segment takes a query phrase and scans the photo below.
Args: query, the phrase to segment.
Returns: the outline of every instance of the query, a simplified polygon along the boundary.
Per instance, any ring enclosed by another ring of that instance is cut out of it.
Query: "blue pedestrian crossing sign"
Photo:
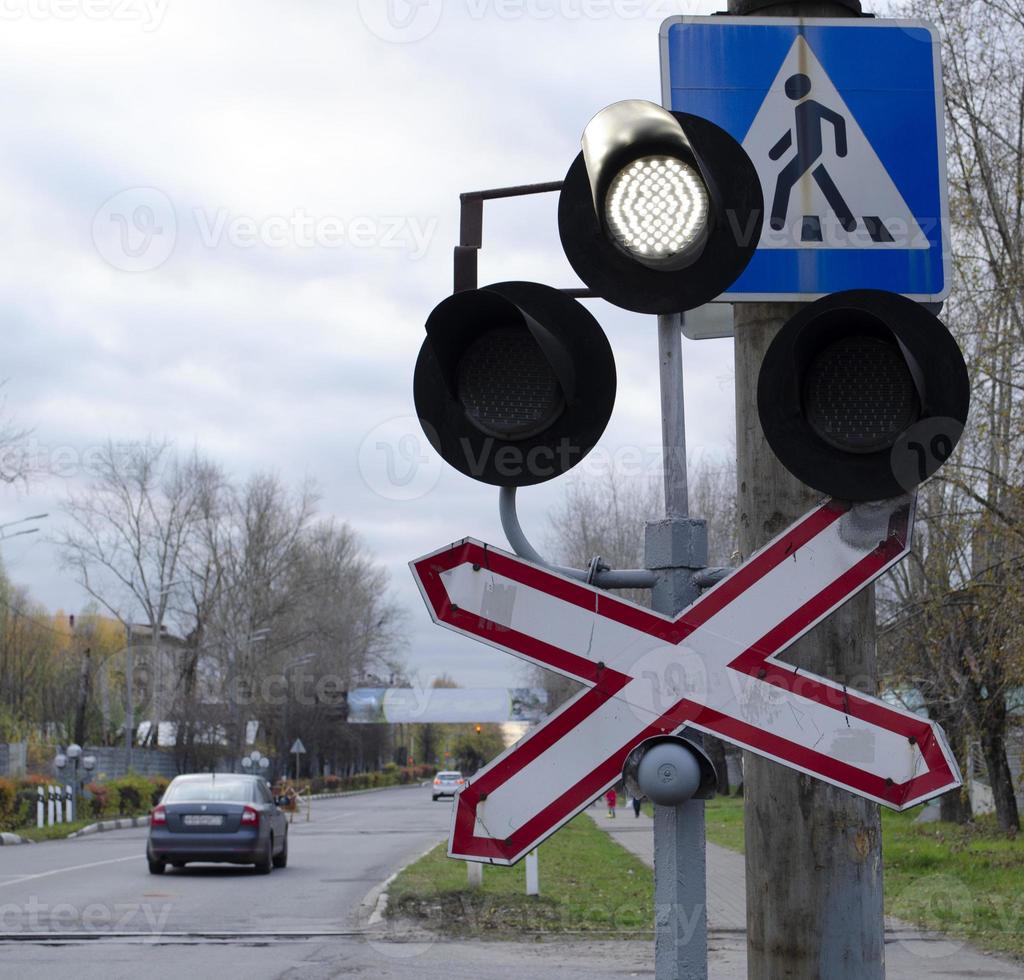
[[[934,27],[924,21],[681,16],[666,21],[661,30],[662,97],[665,107],[702,116],[724,128],[745,147],[761,179],[766,211],[760,242],[749,266],[721,301],[802,300],[853,288],[885,289],[921,301],[941,301],[949,292],[948,210],[939,41]]]

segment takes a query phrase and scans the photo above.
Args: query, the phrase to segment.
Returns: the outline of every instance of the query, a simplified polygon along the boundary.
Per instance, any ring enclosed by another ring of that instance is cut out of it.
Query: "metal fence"
[[[54,771],[50,762],[57,754],[60,747],[56,745],[44,749],[40,757],[33,753],[35,762],[30,768],[26,743],[0,743],[0,776],[13,777],[24,775],[30,771],[36,775],[55,776]],[[173,752],[155,749],[134,748],[133,753],[132,770],[142,775],[160,775],[172,779],[178,772]],[[127,773],[125,762],[125,751],[123,747],[99,747],[85,746],[82,753],[96,757],[96,766],[90,778],[101,778],[106,781],[119,778]],[[39,757],[47,761],[39,763]]]
[[[132,771],[145,775],[159,775],[170,779],[179,773],[173,753],[155,749],[146,749],[134,748],[132,754]],[[114,747],[92,748],[86,747],[83,753],[95,756],[96,764],[93,777],[107,781],[126,775],[128,770],[125,764],[125,751],[123,747]]]
[[[969,745],[967,770],[966,774],[973,813],[980,814],[992,812],[995,808],[987,767],[979,742],[973,742]],[[1007,757],[1012,776],[1018,807],[1024,811],[1024,730],[1018,728],[1009,734],[1007,748]]]
[[[0,776],[20,776],[25,774],[27,770],[27,743],[0,743]]]

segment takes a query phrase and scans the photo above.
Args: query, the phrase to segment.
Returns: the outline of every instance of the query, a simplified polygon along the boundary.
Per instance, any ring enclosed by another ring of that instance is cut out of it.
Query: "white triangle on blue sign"
[[[893,180],[803,35],[796,37],[742,143],[761,178],[766,212],[759,249],[801,248],[926,249],[930,244]]]

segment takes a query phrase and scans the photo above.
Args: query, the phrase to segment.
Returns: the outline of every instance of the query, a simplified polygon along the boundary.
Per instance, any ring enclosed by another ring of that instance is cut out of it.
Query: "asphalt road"
[[[0,979],[50,980],[59,975],[80,980],[204,980],[378,977],[424,980],[435,978],[600,978],[651,974],[648,944],[613,943],[541,944],[454,943],[390,932],[387,922],[371,922],[374,890],[395,871],[446,836],[452,804],[432,801],[427,787],[383,791],[315,803],[312,823],[297,822],[291,826],[289,867],[258,877],[248,868],[202,865],[150,876],[144,858],[145,829],[115,831],[73,840],[0,848]]]
[[[355,977],[401,980],[600,980],[653,975],[653,943],[556,939],[548,942],[455,942],[401,931],[403,927],[371,915],[381,884],[395,871],[447,836],[452,803],[431,801],[428,787],[414,787],[376,792],[316,803],[312,823],[298,822],[291,826],[289,867],[260,877],[247,868],[206,865],[149,876],[144,856],[145,829],[115,831],[74,840],[0,848],[0,980],[52,980],[57,977],[91,980],[314,980]],[[736,980],[746,976],[742,939],[721,930],[710,939],[710,980]],[[997,977],[1022,975],[993,960],[967,972],[944,970],[941,942],[926,946],[919,968],[898,975]]]
[[[190,865],[181,871],[169,868],[162,877],[149,875],[144,857],[145,827],[0,850],[0,934],[43,929],[61,934],[103,927],[109,933],[242,931],[252,933],[298,930],[332,932],[352,927],[345,917],[374,886],[385,879],[397,868],[447,834],[451,804],[431,801],[428,788],[414,787],[314,802],[311,823],[300,813],[289,829],[289,867],[266,878],[254,875],[250,867],[223,865]],[[118,921],[107,922],[98,909],[84,912],[94,902],[103,905]],[[58,909],[63,903],[74,907],[76,914]],[[33,910],[32,900],[48,908]]]

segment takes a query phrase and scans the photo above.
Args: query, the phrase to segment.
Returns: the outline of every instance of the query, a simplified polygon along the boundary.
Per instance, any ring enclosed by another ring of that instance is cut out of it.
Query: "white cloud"
[[[357,455],[366,434],[386,420],[412,412],[411,379],[426,314],[449,290],[460,190],[561,178],[577,151],[580,131],[594,111],[617,98],[658,96],[658,25],[673,10],[644,1],[635,17],[627,1],[533,0],[522,8],[489,0],[444,0],[437,28],[415,44],[389,43],[368,30],[355,3],[174,0],[161,7],[162,21],[25,18],[0,24],[0,76],[7,96],[0,108],[6,151],[0,166],[0,296],[9,323],[2,375],[10,403],[44,447],[83,450],[106,439],[168,436],[185,448],[198,445],[239,474],[268,467],[293,480],[314,474],[324,492],[324,508],[357,527],[387,566],[409,615],[411,663],[425,676],[445,670],[465,684],[521,680],[521,668],[510,658],[431,626],[405,566],[406,561],[467,533],[502,545],[495,492],[447,470],[427,496],[405,504],[376,493],[360,472]],[[619,401],[601,451],[658,446],[655,322],[590,302],[613,342],[619,371]],[[482,279],[531,278],[566,286],[575,280],[559,248],[553,198],[488,205]],[[690,445],[725,452],[732,437],[731,347],[726,342],[686,345]],[[173,245],[156,269],[126,273],[94,244],[94,221],[105,201],[132,188],[151,188],[171,202],[173,222],[154,205],[151,226],[100,214],[104,241]],[[25,539],[3,552],[14,576],[52,607],[77,608],[84,600],[47,545]],[[56,508],[65,482],[54,479],[23,496],[7,491],[2,519]],[[546,533],[546,509],[563,491],[550,485],[523,494],[523,523],[539,543]],[[388,219],[419,223],[421,253],[383,245],[381,225]],[[297,215],[344,230],[340,242],[308,246],[294,230]],[[219,219],[257,232],[253,245],[226,231],[211,246],[209,228]]]

